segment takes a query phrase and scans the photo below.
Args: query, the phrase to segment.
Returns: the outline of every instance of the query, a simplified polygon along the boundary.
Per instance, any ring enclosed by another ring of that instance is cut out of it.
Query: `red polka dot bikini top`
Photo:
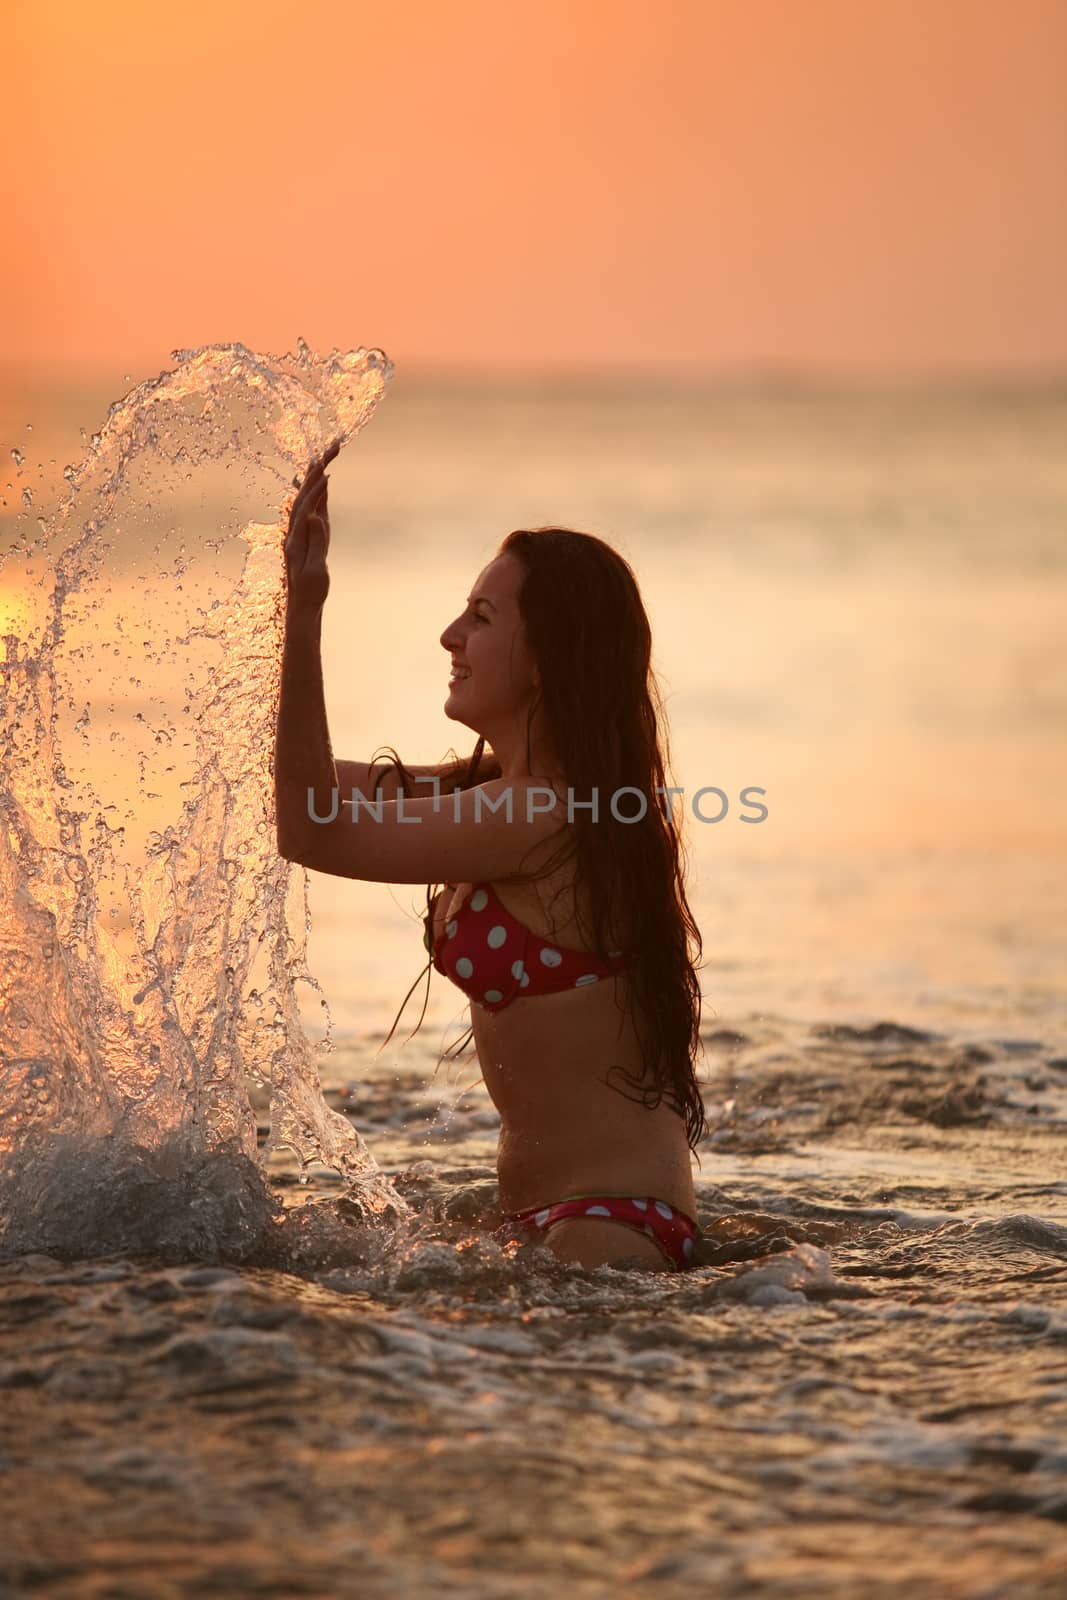
[[[424,943],[431,952],[434,966],[466,994],[491,1011],[499,1011],[517,998],[537,996],[589,985],[627,969],[627,960],[622,951],[611,951],[606,962],[592,954],[555,945],[537,935],[506,910],[488,883],[475,884],[458,914],[446,923],[442,936],[432,948],[432,912],[427,916]]]

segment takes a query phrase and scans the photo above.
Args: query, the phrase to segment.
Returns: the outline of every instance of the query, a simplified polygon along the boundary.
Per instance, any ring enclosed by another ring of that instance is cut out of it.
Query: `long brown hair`
[[[666,717],[651,660],[651,631],[635,576],[623,557],[599,537],[567,528],[546,527],[510,532],[496,553],[516,556],[525,571],[517,601],[541,685],[527,716],[527,766],[533,716],[541,703],[551,742],[576,801],[576,814],[557,855],[541,867],[539,876],[574,856],[576,882],[588,887],[594,927],[583,932],[600,957],[607,954],[609,928],[630,928],[627,971],[644,1070],[639,1078],[613,1065],[604,1080],[626,1097],[655,1110],[664,1099],[685,1121],[688,1142],[693,1151],[708,1129],[694,1058],[700,1051],[701,990],[697,975],[703,943],[685,892],[685,842],[667,796],[670,765]],[[485,740],[480,737],[468,762],[458,760],[441,777],[442,794],[502,776],[498,760],[483,755]],[[415,792],[415,784],[395,751],[389,750],[406,796]],[[440,886],[427,885],[427,923]],[[598,818],[581,806],[596,790]],[[391,1036],[416,984],[411,985],[387,1038]],[[448,1055],[455,1056],[473,1036],[471,1028]],[[631,1094],[611,1081],[614,1075],[639,1092]],[[643,817],[637,818],[640,795],[647,802]],[[520,871],[506,881],[530,881]]]

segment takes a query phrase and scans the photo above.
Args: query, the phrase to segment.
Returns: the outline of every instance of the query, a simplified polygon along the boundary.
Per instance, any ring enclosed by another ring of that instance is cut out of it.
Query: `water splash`
[[[54,506],[8,515],[0,561],[0,670],[0,1194],[9,1245],[33,1249],[35,1215],[56,1248],[56,1218],[76,1202],[83,1236],[87,1200],[140,1151],[143,1173],[159,1175],[161,1150],[184,1152],[191,1169],[220,1154],[254,1167],[266,1194],[266,1159],[282,1146],[339,1171],[372,1215],[404,1208],[349,1121],[324,1103],[310,1043],[301,1026],[295,986],[319,987],[306,966],[307,878],[275,852],[271,763],[282,645],[283,541],[294,484],[331,437],[353,438],[373,413],[393,372],[383,352],[363,349],[318,359],[300,339],[296,356],[259,356],[236,342],[172,352],[177,366],[115,401],[81,461],[65,466]],[[259,1150],[250,1086],[269,1093],[270,1133]],[[32,1172],[52,1174],[48,1195]],[[23,452],[10,451],[22,476]]]

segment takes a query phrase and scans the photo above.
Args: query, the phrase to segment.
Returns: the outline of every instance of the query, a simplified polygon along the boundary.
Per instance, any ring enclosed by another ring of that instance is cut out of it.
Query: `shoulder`
[[[479,809],[486,811],[489,807],[532,822],[542,817],[552,818],[555,824],[566,821],[567,811],[565,795],[547,780],[536,778],[507,778],[499,777],[490,779],[461,793],[481,797],[473,803]]]

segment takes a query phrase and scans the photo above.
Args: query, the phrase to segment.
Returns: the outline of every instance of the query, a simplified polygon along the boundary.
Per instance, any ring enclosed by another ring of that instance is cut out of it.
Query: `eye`
[[[478,622],[488,623],[490,619],[486,616],[475,613],[474,620]]]

